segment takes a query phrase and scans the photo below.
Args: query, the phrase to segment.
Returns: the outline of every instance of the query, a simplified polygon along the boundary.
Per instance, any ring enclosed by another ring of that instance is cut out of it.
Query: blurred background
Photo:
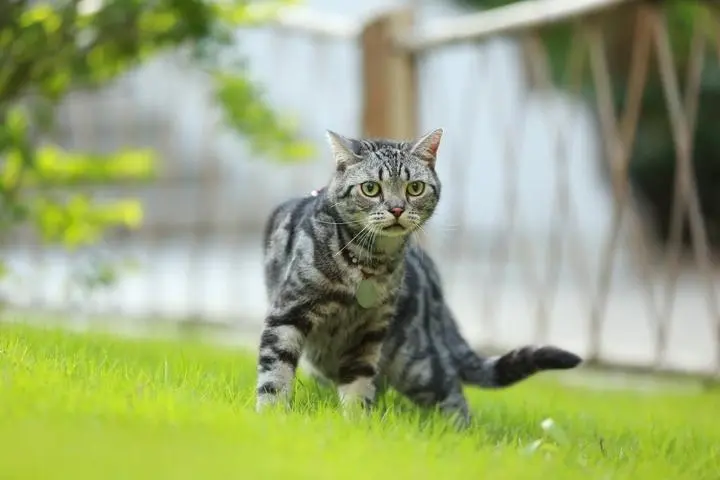
[[[445,188],[440,206],[423,239],[442,269],[447,294],[465,335],[477,348],[504,349],[530,342],[552,343],[575,351],[602,365],[716,375],[720,367],[720,319],[715,255],[720,244],[720,15],[710,2],[638,2],[615,0],[422,0],[323,0],[250,2],[89,0],[48,2],[0,2],[0,35],[0,299],[2,320],[61,324],[73,329],[100,328],[131,335],[204,335],[220,341],[253,345],[267,307],[262,277],[261,234],[266,216],[278,202],[325,185],[333,169],[325,138],[326,128],[351,136],[409,138],[439,126],[445,129],[437,167]]]

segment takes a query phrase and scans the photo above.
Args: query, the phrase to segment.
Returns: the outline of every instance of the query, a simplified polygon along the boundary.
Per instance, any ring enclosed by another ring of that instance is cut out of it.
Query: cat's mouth
[[[409,231],[399,223],[396,223],[382,228],[382,233],[387,236],[394,237],[398,237],[406,235]]]

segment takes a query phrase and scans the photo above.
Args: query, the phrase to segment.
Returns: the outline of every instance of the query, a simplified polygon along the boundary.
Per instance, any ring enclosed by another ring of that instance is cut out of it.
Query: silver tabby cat
[[[261,337],[258,363],[257,408],[289,400],[299,360],[303,354],[317,376],[336,384],[342,405],[370,405],[379,391],[389,385],[420,406],[435,407],[454,416],[463,427],[471,420],[462,384],[493,388],[509,386],[541,370],[574,368],[582,361],[578,356],[558,348],[525,346],[498,357],[483,358],[474,353],[459,333],[458,327],[446,302],[436,266],[410,235],[432,216],[441,195],[441,185],[434,167],[443,130],[438,129],[413,142],[350,139],[329,131],[328,136],[335,162],[335,171],[327,187],[308,196],[287,201],[272,212],[265,231],[265,281],[270,305]]]

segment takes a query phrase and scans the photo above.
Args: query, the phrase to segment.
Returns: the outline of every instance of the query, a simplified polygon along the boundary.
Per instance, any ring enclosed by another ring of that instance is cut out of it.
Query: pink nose
[[[393,208],[392,207],[389,211],[397,218],[401,216],[404,211],[404,209],[397,207]]]

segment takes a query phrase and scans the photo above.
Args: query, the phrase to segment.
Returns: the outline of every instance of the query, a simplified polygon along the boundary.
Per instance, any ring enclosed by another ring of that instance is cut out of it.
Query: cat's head
[[[328,130],[328,137],[336,166],[335,173],[328,189],[329,199],[345,221],[351,224],[358,230],[365,228],[376,235],[388,237],[399,237],[407,235],[423,224],[433,213],[439,200],[441,186],[435,171],[436,157],[443,129],[437,129],[412,142],[357,139],[347,138]]]

